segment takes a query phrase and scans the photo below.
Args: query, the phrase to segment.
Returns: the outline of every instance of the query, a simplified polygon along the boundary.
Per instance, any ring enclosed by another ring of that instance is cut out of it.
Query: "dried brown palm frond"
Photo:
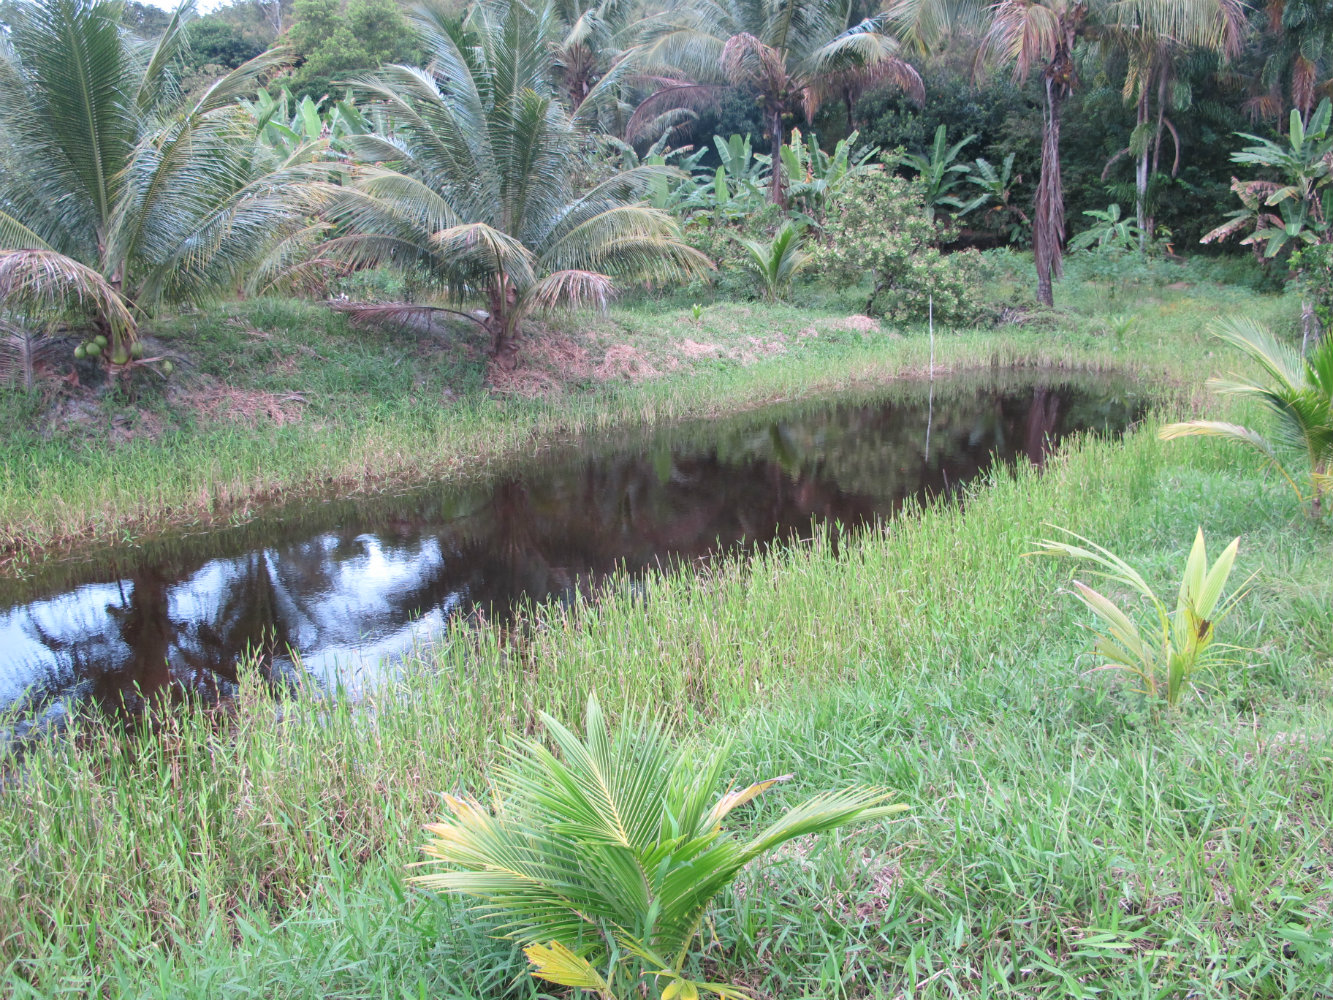
[[[20,382],[25,389],[31,389],[44,373],[49,373],[60,360],[69,357],[70,347],[66,339],[37,332],[0,320],[0,382]]]
[[[375,303],[336,302],[330,304],[334,310],[347,315],[354,325],[370,327],[399,327],[432,332],[434,328],[434,318],[439,314],[467,319],[485,329],[485,321],[478,316],[462,310],[439,305],[415,303]]]
[[[616,291],[611,278],[598,272],[578,270],[562,270],[550,274],[534,284],[525,298],[525,304],[531,312],[542,312],[568,308],[592,308],[603,311]]]
[[[100,319],[119,337],[133,339],[137,330],[134,318],[116,288],[95,270],[53,250],[22,249],[18,250],[0,250],[0,300],[10,309],[40,313],[69,314]]]

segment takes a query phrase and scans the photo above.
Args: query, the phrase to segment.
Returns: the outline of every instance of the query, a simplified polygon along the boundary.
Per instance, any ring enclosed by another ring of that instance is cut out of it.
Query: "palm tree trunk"
[[[781,208],[785,208],[785,197],[781,163],[781,149],[783,144],[782,117],[780,110],[771,111],[769,116],[771,165],[770,188],[770,195],[772,203]]]
[[[502,275],[492,283],[489,295],[489,315],[486,322],[486,327],[492,338],[490,353],[493,358],[498,358],[509,345],[507,295],[504,279]]]
[[[1147,194],[1149,174],[1149,144],[1145,142],[1138,156],[1135,173],[1136,199],[1136,223],[1140,231],[1139,243],[1141,252],[1146,251],[1147,209]],[[1149,109],[1148,94],[1149,88],[1142,85],[1137,110],[1137,131],[1141,132],[1148,120]]]
[[[1036,198],[1033,225],[1034,254],[1038,278],[1038,301],[1048,306],[1053,305],[1053,278],[1062,275],[1062,245],[1064,237],[1064,211],[1059,148],[1061,95],[1048,74],[1045,79],[1046,107],[1043,126],[1041,169]]]
[[[1146,203],[1147,185],[1148,177],[1159,173],[1162,141],[1165,122],[1165,112],[1168,96],[1167,86],[1169,82],[1167,71],[1165,68],[1159,77],[1157,100],[1157,119],[1152,148],[1152,157],[1151,174],[1145,175],[1143,196]],[[1144,211],[1145,221],[1140,223],[1144,231],[1143,237],[1144,245],[1153,238],[1155,230],[1155,218],[1147,212],[1146,206]]]

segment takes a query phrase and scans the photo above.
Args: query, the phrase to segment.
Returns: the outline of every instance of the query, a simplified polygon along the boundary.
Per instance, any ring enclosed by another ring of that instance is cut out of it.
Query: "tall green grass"
[[[914,808],[906,819],[866,832],[802,844],[742,879],[706,931],[709,960],[764,997],[1013,996],[1317,996],[1333,990],[1328,911],[1333,902],[1333,583],[1327,571],[1333,538],[1248,458],[1217,442],[1160,443],[1152,420],[1123,443],[1082,439],[1038,471],[997,472],[956,507],[935,506],[836,547],[824,539],[739,562],[611,586],[598,604],[534,610],[508,632],[454,629],[361,703],[310,692],[275,705],[251,678],[229,716],[173,715],[154,737],[124,742],[87,723],[71,739],[32,746],[0,798],[0,956],[14,997],[493,997],[533,995],[521,958],[458,907],[403,888],[405,871],[442,789],[484,790],[483,773],[510,732],[534,732],[539,709],[573,721],[592,690],[612,713],[643,704],[662,712],[683,740],[732,739],[736,775],[797,774],[775,800],[850,781],[889,784]],[[1258,576],[1221,637],[1255,652],[1209,678],[1200,697],[1164,726],[1114,679],[1080,674],[1088,616],[1060,592],[1070,568],[1024,557],[1049,521],[1096,539],[1132,561],[1155,587],[1166,588],[1199,524],[1215,537],[1241,536],[1240,571]]]

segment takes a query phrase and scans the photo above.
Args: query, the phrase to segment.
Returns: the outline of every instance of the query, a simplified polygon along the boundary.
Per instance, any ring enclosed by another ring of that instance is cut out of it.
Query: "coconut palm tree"
[[[1333,0],[1266,0],[1263,6],[1268,36],[1262,50],[1266,55],[1257,82],[1263,91],[1249,102],[1250,109],[1262,117],[1279,120],[1285,107],[1296,107],[1307,122],[1320,96],[1333,96]]]
[[[1034,254],[1038,278],[1038,300],[1053,305],[1053,279],[1061,274],[1065,224],[1060,155],[1060,130],[1063,105],[1080,83],[1076,54],[1087,45],[1118,45],[1130,52],[1131,75],[1125,86],[1135,101],[1140,123],[1134,145],[1139,171],[1145,170],[1147,149],[1158,158],[1171,76],[1171,61],[1184,51],[1204,47],[1228,54],[1236,48],[1241,28],[1238,0],[999,0],[984,14],[985,26],[979,53],[981,64],[1010,65],[1019,82],[1039,74],[1044,91],[1041,166],[1032,221]],[[887,15],[897,34],[919,48],[928,48],[960,28],[975,28],[981,13],[972,0],[893,0]],[[1147,173],[1141,175],[1139,206],[1145,205]]]
[[[1135,78],[1151,82],[1147,87],[1131,84],[1131,91],[1142,89],[1143,97],[1166,86],[1165,57],[1155,56],[1159,49],[1168,54],[1176,47],[1210,46],[1226,52],[1234,45],[1236,12],[1230,0],[1000,0],[992,9],[990,28],[984,42],[984,52],[990,61],[1012,64],[1015,77],[1022,82],[1036,72],[1042,77],[1044,100],[1041,167],[1033,221],[1033,245],[1038,278],[1038,300],[1053,305],[1052,279],[1061,275],[1065,220],[1060,155],[1061,112],[1066,99],[1080,84],[1075,51],[1082,42],[1123,40],[1135,54]],[[1151,101],[1142,104],[1139,112],[1147,125]],[[1162,112],[1164,98],[1156,104]]]
[[[576,112],[586,100],[596,92],[598,84],[604,80],[622,54],[616,40],[623,34],[634,11],[634,5],[624,0],[555,0],[555,11],[562,28],[555,47],[555,69],[562,96],[572,112]]]
[[[1128,57],[1122,96],[1136,108],[1136,123],[1129,146],[1114,157],[1128,154],[1135,159],[1136,212],[1141,248],[1154,236],[1155,224],[1148,207],[1149,178],[1159,173],[1163,140],[1168,133],[1175,148],[1171,176],[1178,172],[1180,157],[1179,135],[1167,112],[1188,106],[1188,88],[1175,87],[1176,77],[1188,53],[1210,49],[1226,61],[1238,55],[1244,42],[1246,6],[1239,0],[1190,0],[1180,6],[1189,16],[1180,18],[1181,28],[1162,31],[1164,26],[1153,19],[1135,16],[1114,18],[1103,35],[1103,42],[1122,51]]]
[[[772,159],[770,195],[774,204],[783,204],[784,184],[780,153],[787,131],[799,116],[809,120],[826,100],[857,93],[870,82],[890,81],[921,101],[925,93],[918,72],[899,56],[899,42],[884,32],[881,16],[857,17],[856,0],[671,0],[665,11],[643,23],[644,41],[626,56],[659,88],[638,107],[627,129],[631,138],[645,131],[666,110],[712,106],[728,88],[753,94],[766,126]]]
[[[882,819],[906,809],[880,790],[856,787],[815,795],[748,834],[739,834],[728,820],[732,813],[784,779],[761,780],[740,789],[725,789],[721,781],[726,754],[718,749],[699,756],[672,746],[660,728],[645,720],[628,720],[612,735],[596,700],[589,698],[583,738],[547,715],[542,717],[551,748],[537,739],[519,744],[495,777],[495,795],[486,803],[445,795],[448,818],[428,828],[433,838],[424,846],[432,871],[413,880],[421,885],[474,898],[480,910],[496,918],[497,931],[524,945],[537,977],[592,993],[604,1000],[630,996],[695,997],[709,993],[734,1000],[747,995],[727,984],[693,981],[689,962],[710,902],[746,865],[784,843],[853,823]]]
[[[193,0],[183,2],[156,43],[142,43],[120,26],[121,4],[104,0],[19,0],[8,9],[10,33],[0,39],[0,300],[11,317],[31,319],[73,313],[90,319],[114,338],[110,356],[119,357],[134,334],[133,312],[235,283],[254,269],[265,274],[264,257],[303,231],[302,191],[320,144],[306,144],[280,159],[258,140],[259,124],[235,99],[254,87],[257,76],[281,63],[281,52],[268,53],[221,78],[193,103],[182,103],[170,69],[182,49]]]
[[[1278,342],[1262,324],[1252,320],[1234,319],[1220,323],[1214,331],[1217,337],[1246,353],[1269,376],[1266,383],[1236,375],[1208,380],[1214,392],[1254,399],[1264,404],[1276,416],[1272,442],[1248,427],[1222,422],[1201,420],[1167,425],[1158,433],[1162,439],[1172,439],[1187,436],[1214,436],[1238,440],[1260,451],[1289,483],[1303,502],[1308,500],[1313,516],[1322,514],[1325,496],[1333,489],[1333,337],[1325,337],[1303,358],[1295,348]],[[1300,485],[1301,472],[1291,470],[1283,459],[1283,453],[1303,455],[1308,464],[1308,491]]]
[[[477,4],[463,26],[472,45],[459,45],[447,11],[424,5],[410,15],[421,31],[432,61],[426,69],[394,65],[354,83],[374,114],[392,122],[392,133],[347,137],[346,144],[362,162],[350,186],[337,192],[327,215],[340,229],[318,255],[360,267],[385,263],[420,267],[456,302],[480,298],[487,307],[479,321],[491,336],[491,353],[499,357],[515,344],[527,316],[556,309],[604,304],[616,289],[616,279],[672,279],[706,270],[709,261],[681,242],[674,219],[637,201],[649,183],[671,170],[650,165],[611,173],[584,187],[590,168],[584,156],[590,137],[556,97],[552,67],[560,23],[550,4],[533,8],[517,2]]]

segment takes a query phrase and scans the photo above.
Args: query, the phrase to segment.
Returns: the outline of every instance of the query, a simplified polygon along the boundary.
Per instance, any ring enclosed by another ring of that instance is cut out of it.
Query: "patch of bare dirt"
[[[880,323],[875,318],[861,314],[855,314],[833,322],[833,328],[839,330],[855,332],[863,334],[880,332]]]
[[[116,443],[127,443],[133,440],[142,439],[153,441],[159,440],[165,429],[165,424],[159,415],[150,411],[137,409],[131,414],[119,414],[112,421],[109,438]]]
[[[719,345],[711,343],[701,343],[688,338],[676,345],[676,349],[687,359],[696,359],[704,357],[720,357],[723,353],[723,348]]]
[[[559,393],[569,382],[604,381],[622,381],[639,382],[658,376],[661,372],[639,349],[625,343],[611,343],[596,360],[595,351],[572,338],[554,333],[545,333],[524,339],[508,357],[491,362],[487,380],[494,391],[528,397]]]
[[[625,344],[613,344],[606,351],[602,360],[595,369],[596,377],[603,381],[622,379],[637,383],[653,377],[659,374],[658,370],[635,348]]]
[[[506,367],[500,364],[492,363],[488,369],[487,382],[493,392],[527,398],[558,394],[562,390],[559,382],[551,373],[517,364],[513,367]]]
[[[595,373],[587,349],[570,338],[553,335],[544,335],[525,341],[519,348],[516,367],[525,365],[548,367],[576,378],[589,378]]]
[[[243,389],[226,385],[216,385],[201,390],[190,397],[190,404],[200,416],[210,420],[228,420],[252,426],[267,422],[280,426],[302,421],[307,400],[298,393],[272,393]]]
[[[746,338],[746,346],[741,348],[736,355],[742,363],[749,364],[761,358],[770,357],[785,352],[785,337],[779,334],[769,341],[759,337],[751,336]]]

